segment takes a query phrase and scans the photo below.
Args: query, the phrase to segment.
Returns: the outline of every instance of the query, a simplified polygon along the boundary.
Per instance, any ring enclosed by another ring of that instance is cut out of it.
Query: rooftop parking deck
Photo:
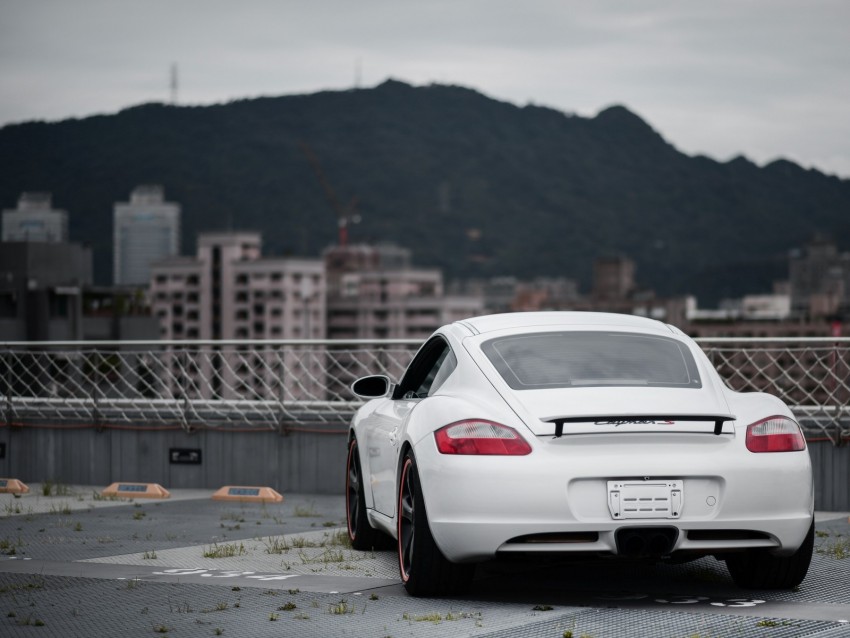
[[[735,587],[721,562],[708,558],[681,565],[652,565],[599,560],[576,563],[495,562],[480,567],[471,592],[459,599],[417,599],[407,596],[399,580],[393,551],[357,552],[348,548],[344,531],[344,499],[340,496],[287,494],[281,504],[237,503],[210,500],[214,490],[173,490],[169,500],[109,500],[99,496],[100,488],[59,486],[59,495],[44,496],[40,484],[20,498],[0,493],[0,636],[356,636],[381,638],[388,636],[585,637],[642,636],[681,638],[730,636],[783,638],[793,636],[827,637],[850,636],[850,524],[847,513],[817,513],[816,551],[807,579],[795,591],[749,591]]]

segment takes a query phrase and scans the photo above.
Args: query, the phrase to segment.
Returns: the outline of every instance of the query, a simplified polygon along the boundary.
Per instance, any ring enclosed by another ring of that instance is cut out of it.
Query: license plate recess
[[[683,480],[640,480],[607,481],[608,504],[611,515],[615,520],[642,519],[680,519],[683,502]]]

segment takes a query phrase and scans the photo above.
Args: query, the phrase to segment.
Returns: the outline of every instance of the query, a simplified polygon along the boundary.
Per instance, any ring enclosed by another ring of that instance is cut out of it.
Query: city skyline
[[[631,7],[585,2],[534,2],[521,8],[502,2],[431,3],[404,7],[378,0],[355,4],[328,2],[312,5],[258,1],[234,7],[228,3],[148,3],[143,6],[87,0],[72,5],[52,1],[24,4],[0,1],[0,88],[0,124],[38,119],[56,120],[114,111],[144,102],[165,102],[171,100],[171,68],[178,64],[178,104],[214,103],[262,95],[282,95],[376,85],[390,76],[419,85],[434,82],[464,85],[517,104],[535,103],[588,116],[614,103],[624,104],[644,118],[668,140],[687,154],[706,154],[722,161],[741,154],[761,164],[780,157],[844,177],[850,177],[850,125],[844,115],[850,94],[850,50],[845,45],[850,6],[837,0],[724,2],[691,6],[657,0]],[[148,46],[154,35],[158,46]]]

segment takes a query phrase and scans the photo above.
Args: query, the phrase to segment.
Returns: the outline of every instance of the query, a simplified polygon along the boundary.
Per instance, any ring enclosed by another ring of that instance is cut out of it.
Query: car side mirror
[[[390,391],[392,387],[392,381],[385,375],[375,375],[360,378],[351,385],[352,392],[359,398],[368,399],[378,398],[386,396]]]

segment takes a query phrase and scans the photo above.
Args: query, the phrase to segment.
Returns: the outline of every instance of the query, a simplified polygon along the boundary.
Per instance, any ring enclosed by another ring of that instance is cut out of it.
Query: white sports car
[[[813,549],[813,479],[805,438],[790,409],[776,397],[760,393],[738,393],[727,388],[700,348],[676,327],[630,315],[576,312],[493,314],[440,327],[422,346],[397,385],[385,376],[363,377],[351,386],[357,397],[371,399],[356,412],[350,428],[346,496],[349,536],[355,548],[370,549],[396,539],[401,577],[409,593],[423,596],[458,593],[470,584],[476,562],[511,553],[575,553],[655,560],[687,560],[711,554],[725,561],[735,583],[748,588],[791,588],[806,576]]]

